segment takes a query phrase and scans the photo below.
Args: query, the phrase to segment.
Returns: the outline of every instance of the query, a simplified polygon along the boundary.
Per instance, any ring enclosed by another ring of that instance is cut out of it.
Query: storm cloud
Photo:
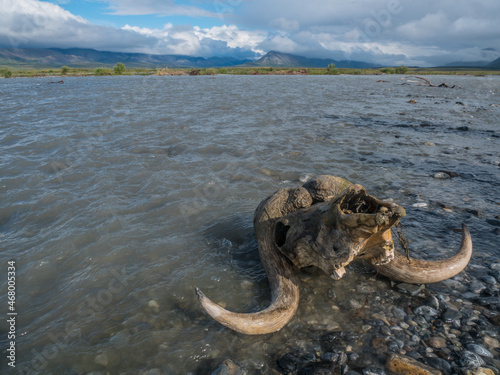
[[[256,58],[271,50],[315,57],[360,60],[386,65],[439,65],[457,61],[491,61],[500,56],[500,27],[496,18],[500,11],[500,3],[496,0],[482,0],[473,2],[461,0],[442,0],[438,2],[431,0],[349,0],[338,1],[258,0],[248,1],[234,0],[194,1],[154,0],[93,0],[105,6],[105,17],[139,16],[165,20],[161,27],[130,23],[119,25],[114,22],[105,25],[97,24],[64,9],[65,4],[61,1],[46,2],[35,0],[0,0],[0,47],[76,47],[115,51],[167,54],[181,54],[206,57],[213,56],[228,56]]]

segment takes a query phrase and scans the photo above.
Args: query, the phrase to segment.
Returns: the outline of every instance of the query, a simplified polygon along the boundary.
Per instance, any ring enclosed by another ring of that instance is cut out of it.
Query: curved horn
[[[255,313],[235,313],[225,309],[213,302],[207,297],[196,287],[196,291],[199,300],[204,308],[210,316],[220,323],[238,332],[251,335],[263,334],[275,332],[279,330],[289,322],[294,315],[297,309],[299,301],[299,291],[292,267],[289,262],[281,256],[274,250],[270,249],[269,243],[264,239],[263,243],[259,244],[259,252],[270,283],[272,300],[270,306],[263,310]]]
[[[435,261],[428,261],[412,258],[410,262],[405,256],[395,251],[395,257],[389,264],[374,266],[378,272],[390,278],[390,279],[408,283],[419,284],[433,283],[445,280],[454,276],[461,272],[467,266],[472,254],[472,242],[470,233],[466,226],[462,223],[462,239],[460,249],[456,255],[447,259]]]
[[[278,331],[290,321],[298,308],[299,298],[299,290],[292,266],[289,260],[280,254],[274,243],[274,225],[277,219],[290,211],[312,205],[312,199],[308,192],[302,188],[296,189],[280,189],[260,204],[256,211],[254,222],[260,258],[267,275],[271,290],[271,305],[262,311],[251,313],[234,313],[223,308],[212,301],[196,288],[199,301],[210,316],[220,323],[238,332],[251,335],[264,334]],[[293,207],[287,207],[286,202],[293,202]],[[294,199],[288,200],[289,196]]]

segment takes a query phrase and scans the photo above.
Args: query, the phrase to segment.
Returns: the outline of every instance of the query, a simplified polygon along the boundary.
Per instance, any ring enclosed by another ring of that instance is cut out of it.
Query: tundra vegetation
[[[95,68],[83,67],[73,67],[63,66],[59,69],[47,68],[48,69],[14,68],[7,66],[0,66],[0,76],[5,78],[18,77],[74,76],[97,76],[120,75],[152,75],[167,76],[190,75],[210,76],[217,75],[312,75],[381,75],[385,74],[436,75],[474,75],[479,76],[500,74],[500,70],[489,69],[452,67],[440,68],[419,68],[402,66],[365,69],[339,68],[330,63],[326,68],[274,67],[242,67],[238,66],[228,67],[188,68],[172,68],[168,67],[148,68],[126,68],[123,63],[118,62],[115,66],[110,65]]]

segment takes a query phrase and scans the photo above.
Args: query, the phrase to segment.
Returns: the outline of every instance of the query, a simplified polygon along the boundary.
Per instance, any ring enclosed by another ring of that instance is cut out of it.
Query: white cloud
[[[204,16],[204,26],[212,17],[217,25],[222,19],[229,24],[210,27],[203,27],[168,23],[160,28],[140,27],[131,23],[121,28],[94,24],[51,3],[37,0],[0,0],[0,46],[39,47],[78,47],[117,51],[168,54],[182,54],[206,57],[220,55],[226,56],[251,57],[273,50],[316,57],[363,60],[383,64],[412,64],[429,65],[454,61],[492,61],[497,54],[490,49],[500,51],[500,27],[496,17],[500,12],[500,2],[496,0],[478,0],[474,2],[463,0],[422,0],[415,2],[400,0],[366,0],[334,1],[312,0],[306,3],[301,0],[216,0],[212,3],[191,0],[188,5],[172,0],[93,0],[108,4],[111,15],[179,15],[191,17],[193,21]]]
[[[45,48],[54,47],[67,48],[76,47],[127,51],[135,47],[151,43],[148,39],[136,33],[132,33],[111,27],[94,25],[83,18],[72,14],[55,4],[33,0],[18,0],[14,2],[9,0],[0,0],[0,7],[2,11],[0,15],[0,45],[6,47],[20,47]]]
[[[170,23],[165,25],[162,29],[156,29],[142,28],[126,25],[123,29],[156,39],[156,45],[153,47],[154,53],[169,54],[178,54],[208,57],[216,55],[226,55],[230,53],[241,55],[252,56],[262,53],[257,46],[266,38],[267,33],[256,31],[251,32],[239,29],[234,25],[229,25],[217,26],[210,28],[205,28],[185,26],[175,26]]]

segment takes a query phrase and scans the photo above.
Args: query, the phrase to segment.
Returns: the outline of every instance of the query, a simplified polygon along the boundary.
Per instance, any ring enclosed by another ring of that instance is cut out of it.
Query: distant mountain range
[[[113,66],[120,62],[131,68],[156,68],[160,67],[179,68],[199,68],[236,66],[259,67],[281,67],[285,68],[300,67],[308,68],[319,67],[325,68],[332,63],[341,68],[363,68],[378,67],[374,64],[357,61],[337,61],[330,59],[311,58],[272,51],[255,61],[226,57],[213,57],[207,58],[178,55],[159,55],[135,53],[111,52],[77,48],[65,49],[54,48],[46,49],[28,49],[0,48],[0,66],[12,68],[59,68],[63,66],[88,68],[107,67]]]
[[[375,68],[383,67],[382,66],[365,62],[344,60],[342,61],[338,61],[331,59],[311,58],[273,51],[272,51],[255,61],[244,64],[246,66],[271,67],[292,67],[315,68],[325,68],[330,64],[334,64],[338,68],[354,68],[358,69]]]
[[[330,64],[334,64],[338,68],[353,68],[357,69],[372,68],[380,68],[381,66],[371,63],[347,60],[337,61],[332,59],[312,58],[273,51],[269,52],[257,60],[240,59],[231,57],[212,57],[208,58],[179,55],[163,55],[132,53],[99,51],[92,49],[73,48],[69,49],[50,48],[48,49],[0,48],[0,68],[29,69],[42,69],[59,68],[63,66],[84,68],[113,67],[119,62],[123,63],[130,68],[198,68],[239,66],[252,67],[309,68],[325,68]],[[449,67],[477,67],[493,69],[500,69],[500,58],[490,63],[479,62],[475,63],[456,63],[448,64]]]
[[[491,69],[496,69],[500,68],[500,58],[497,59],[491,62],[478,61],[474,62],[456,62],[450,63],[445,65],[445,67],[471,67]]]
[[[15,68],[59,68],[62,66],[88,68],[107,67],[111,67],[115,65],[119,62],[124,63],[126,67],[141,68],[156,68],[160,67],[179,68],[200,68],[217,67],[239,65],[250,61],[228,57],[215,57],[207,58],[178,55],[159,55],[135,53],[111,52],[77,48],[67,49],[52,48],[48,49],[26,49],[2,48],[0,51],[0,66]]]

